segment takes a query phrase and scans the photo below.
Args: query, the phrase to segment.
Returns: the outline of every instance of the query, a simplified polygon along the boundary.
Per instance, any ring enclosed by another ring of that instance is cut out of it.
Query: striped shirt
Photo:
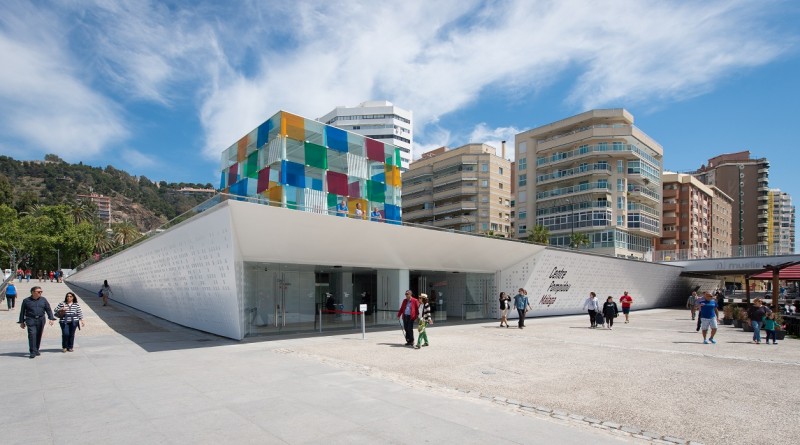
[[[429,303],[424,303],[426,304],[421,305],[421,319],[427,321],[425,322],[430,322],[431,318],[431,308]]]
[[[77,303],[68,304],[64,302],[60,302],[56,307],[54,312],[57,313],[62,308],[66,310],[65,316],[60,319],[67,323],[80,320],[84,319],[80,305]]]

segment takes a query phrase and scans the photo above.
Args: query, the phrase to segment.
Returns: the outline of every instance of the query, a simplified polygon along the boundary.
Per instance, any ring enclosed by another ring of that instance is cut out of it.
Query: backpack
[[[103,294],[103,290],[102,289],[98,291],[98,295],[97,296],[101,298],[102,298]]]
[[[605,320],[603,315],[602,312],[597,312],[595,315],[595,323],[601,325],[605,323]]]

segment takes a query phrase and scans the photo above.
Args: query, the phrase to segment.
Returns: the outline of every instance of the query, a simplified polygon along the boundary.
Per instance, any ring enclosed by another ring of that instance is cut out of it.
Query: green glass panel
[[[327,157],[327,151],[326,147],[305,141],[305,165],[318,168],[324,170],[328,168]]]
[[[245,174],[247,177],[257,179],[258,177],[258,162],[259,154],[256,150],[247,157],[247,161],[245,170]]]
[[[395,157],[394,155],[395,161],[394,165],[399,167],[402,166],[401,156],[401,152],[399,148],[396,148],[395,151]]]
[[[327,197],[327,207],[330,208],[334,208],[337,206],[338,202],[338,198],[337,194],[329,193]]]
[[[385,185],[380,182],[371,180],[367,180],[367,188],[368,200],[374,202],[379,202],[383,203],[385,200]]]

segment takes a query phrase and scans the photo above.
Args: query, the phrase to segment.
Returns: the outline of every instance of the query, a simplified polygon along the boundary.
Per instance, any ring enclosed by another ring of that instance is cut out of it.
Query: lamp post
[[[574,238],[574,205],[568,197],[566,201],[570,206],[570,215],[571,229],[570,244],[570,248],[573,248]]]

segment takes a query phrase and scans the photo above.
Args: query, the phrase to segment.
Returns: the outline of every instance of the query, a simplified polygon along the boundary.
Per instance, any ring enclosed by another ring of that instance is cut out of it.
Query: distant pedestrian
[[[406,340],[406,346],[413,346],[414,344],[413,322],[416,321],[419,314],[419,301],[413,297],[413,293],[408,289],[405,293],[405,297],[397,314],[398,318],[402,319]]]
[[[687,307],[690,309],[691,315],[692,320],[695,320],[696,315],[697,297],[697,292],[693,291],[687,300]]]
[[[50,272],[49,270],[49,276],[50,282],[54,282],[55,272],[51,270]]]
[[[752,342],[756,344],[761,344],[761,329],[762,321],[767,313],[768,311],[766,307],[764,307],[760,298],[756,298],[750,308],[748,308],[747,314],[753,329],[753,338]]]
[[[37,277],[39,282],[42,282],[43,278],[43,272],[40,268],[40,270],[38,270]]]
[[[111,290],[107,280],[104,280],[103,286],[102,287],[100,291],[103,303],[103,307],[108,305],[108,300],[109,296],[113,293]]]
[[[15,303],[17,295],[17,290],[12,281],[10,281],[7,285],[5,293],[6,293],[6,298],[7,302],[8,310],[11,311],[15,309]]]
[[[766,339],[765,343],[768,344],[771,337],[773,341],[773,344],[777,344],[775,330],[776,332],[777,323],[774,317],[774,312],[770,312],[766,314],[763,320],[764,326],[766,333]]]
[[[619,309],[616,302],[615,303],[612,296],[608,296],[606,301],[603,306],[602,311],[605,318],[605,322],[609,330],[612,330],[614,318],[618,317]]]
[[[622,310],[625,317],[625,323],[629,323],[629,315],[631,306],[633,302],[633,298],[629,295],[628,291],[624,291],[623,297],[622,295],[619,300],[621,304]]]
[[[18,268],[16,273],[18,280],[19,283],[21,283],[23,278],[24,273],[22,269],[20,268]]]
[[[25,270],[25,274],[26,282],[30,282],[31,275],[31,271],[29,268]]]
[[[514,305],[517,310],[519,318],[518,319],[518,329],[524,329],[525,325],[526,312],[530,309],[530,305],[527,297],[527,293],[524,288],[520,288],[517,295],[514,298]]]
[[[434,323],[431,317],[431,307],[428,301],[428,296],[423,292],[420,296],[420,302],[419,309],[420,315],[418,319],[418,339],[415,348],[418,349],[422,346],[427,346],[429,345],[426,328],[426,326]],[[424,338],[424,344],[421,344],[423,340]]]
[[[594,292],[590,292],[590,294],[585,301],[583,307],[584,310],[588,310],[588,313],[590,317],[590,328],[595,329],[597,326],[596,315],[601,309],[599,302]]]
[[[504,326],[509,327],[507,317],[508,312],[511,306],[511,297],[507,294],[505,292],[501,292],[499,298],[499,302],[501,314],[500,328]]]
[[[364,219],[364,212],[362,208],[360,203],[356,203],[355,211],[354,211],[356,220],[357,219]]]
[[[49,319],[49,323],[52,327],[55,318],[48,301],[42,295],[42,289],[38,286],[34,286],[31,290],[31,296],[22,301],[19,319],[20,328],[24,329],[27,328],[29,349],[29,357],[32,359],[40,355],[39,351],[44,327],[45,315]]]
[[[336,207],[337,215],[338,216],[342,217],[346,217],[348,212],[348,208],[347,204],[344,199],[341,199],[337,205]]]
[[[700,315],[701,327],[703,338],[703,343],[706,344],[710,343],[715,344],[716,342],[714,338],[718,328],[719,316],[717,303],[711,293],[705,291],[704,298],[698,301],[697,306],[699,307]],[[710,336],[707,340],[707,335],[709,328],[711,332]]]
[[[72,352],[74,347],[74,341],[76,332],[79,328],[84,326],[83,316],[82,311],[75,294],[71,292],[67,292],[64,301],[59,303],[55,308],[55,312],[59,319],[59,323],[62,330],[62,352]]]

